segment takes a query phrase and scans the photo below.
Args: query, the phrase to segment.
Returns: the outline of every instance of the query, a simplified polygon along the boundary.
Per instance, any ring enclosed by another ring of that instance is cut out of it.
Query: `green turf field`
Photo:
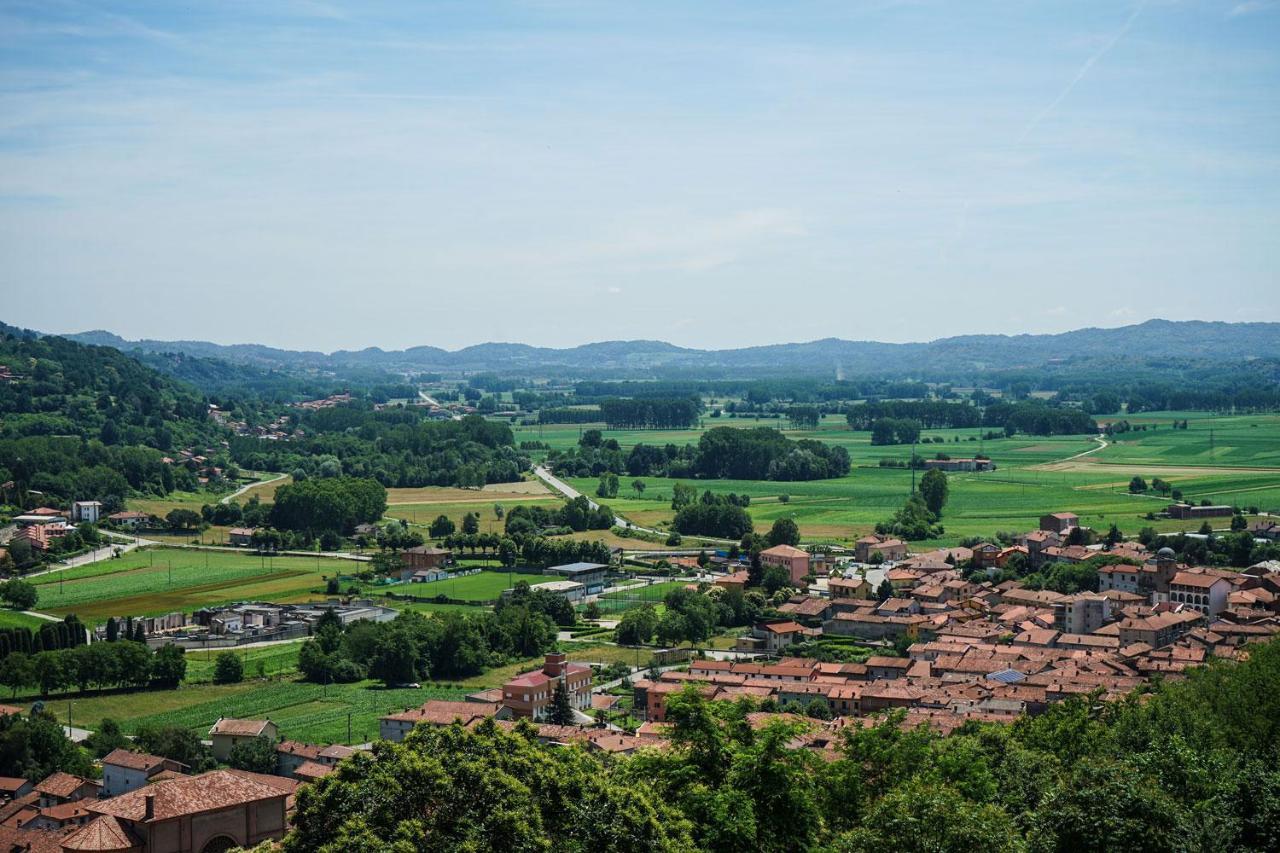
[[[88,625],[103,622],[110,616],[154,615],[177,611],[190,611],[206,606],[244,600],[290,601],[307,598],[311,589],[324,585],[323,576],[350,570],[353,564],[305,557],[262,557],[251,553],[202,551],[168,548],[148,548],[111,559],[33,578],[41,595],[36,609],[58,615],[75,612]]]
[[[522,579],[532,583],[555,579],[554,578],[497,571],[482,571],[477,574],[458,577],[447,580],[397,586],[396,592],[426,598],[443,594],[450,598],[465,601],[483,601],[496,600],[504,590],[511,588],[517,582]]]

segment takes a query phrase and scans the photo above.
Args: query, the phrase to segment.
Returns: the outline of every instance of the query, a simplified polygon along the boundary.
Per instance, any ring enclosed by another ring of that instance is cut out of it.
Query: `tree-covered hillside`
[[[219,430],[208,418],[207,403],[197,391],[147,368],[113,348],[82,345],[60,337],[35,337],[5,326],[0,332],[0,481],[14,481],[17,493],[36,489],[52,502],[77,497],[122,497],[132,491],[165,495],[183,475],[160,460],[180,447],[203,446],[219,437]]]

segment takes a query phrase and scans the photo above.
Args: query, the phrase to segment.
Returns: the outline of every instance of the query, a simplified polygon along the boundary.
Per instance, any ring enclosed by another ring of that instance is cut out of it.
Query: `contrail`
[[[1118,44],[1131,28],[1145,6],[1147,0],[1140,0],[1124,24],[1107,43],[1087,59],[1064,89],[1023,128],[1016,141],[1015,145],[1021,145],[1031,131],[1061,103],[1068,97],[1074,88],[1089,72],[1093,66]]]

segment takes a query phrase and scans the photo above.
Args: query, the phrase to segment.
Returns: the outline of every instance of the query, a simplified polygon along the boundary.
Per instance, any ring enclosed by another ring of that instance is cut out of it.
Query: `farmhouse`
[[[252,540],[256,530],[255,528],[238,527],[232,528],[228,531],[228,541],[230,545],[237,547],[246,547],[252,545]]]
[[[214,758],[222,762],[227,762],[233,747],[256,738],[264,738],[274,741],[278,735],[277,725],[269,720],[247,720],[227,718],[220,718],[209,731]]]
[[[444,566],[452,560],[452,552],[445,549],[424,545],[404,550],[401,555],[405,567],[412,570],[431,569],[436,569]]]

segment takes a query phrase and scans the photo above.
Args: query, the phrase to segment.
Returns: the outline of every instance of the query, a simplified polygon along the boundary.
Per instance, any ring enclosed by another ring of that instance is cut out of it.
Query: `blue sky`
[[[603,339],[650,338],[706,348],[835,337],[903,341],[981,332],[1048,332],[1150,318],[1280,321],[1280,2],[927,2],[386,3],[382,2],[3,2],[0,12],[0,320],[58,333],[103,327],[130,337],[193,338],[317,349],[462,345],[495,339],[561,346]]]

